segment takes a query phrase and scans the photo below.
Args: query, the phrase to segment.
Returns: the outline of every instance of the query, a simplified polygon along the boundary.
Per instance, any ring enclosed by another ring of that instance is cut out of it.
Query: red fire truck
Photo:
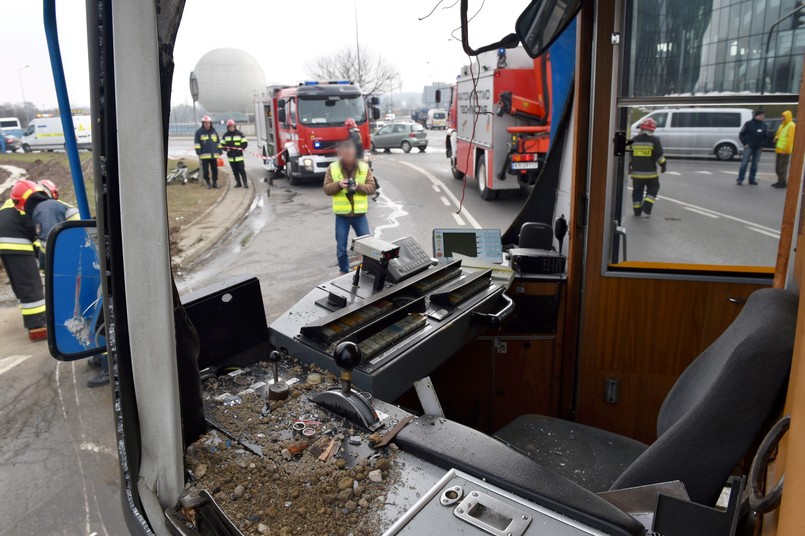
[[[548,151],[550,140],[550,61],[542,58],[533,60],[520,48],[481,54],[476,62],[463,68],[453,89],[450,111],[451,129],[447,131],[446,152],[455,179],[475,180],[482,200],[491,200],[496,198],[500,190],[520,189],[524,185],[534,184]]]
[[[255,101],[255,113],[258,147],[263,159],[263,167],[271,172],[284,172],[291,184],[297,184],[307,178],[323,178],[329,164],[336,159],[336,144],[348,137],[344,122],[350,117],[355,120],[361,133],[363,147],[370,147],[370,136],[368,116],[370,108],[374,118],[379,113],[375,96],[368,100],[371,106],[367,106],[367,101],[359,87],[348,81],[305,81],[296,86],[276,86],[268,88],[268,92]]]

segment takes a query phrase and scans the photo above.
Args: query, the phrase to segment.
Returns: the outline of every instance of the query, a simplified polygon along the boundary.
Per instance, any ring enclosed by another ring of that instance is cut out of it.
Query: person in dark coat
[[[767,137],[768,126],[764,123],[765,115],[764,110],[760,109],[756,109],[753,114],[753,118],[744,124],[739,134],[740,141],[743,145],[743,152],[742,159],[737,180],[739,186],[743,184],[747,168],[749,166],[749,176],[748,181],[750,185],[757,185],[756,176],[758,166],[762,152],[764,142]]]

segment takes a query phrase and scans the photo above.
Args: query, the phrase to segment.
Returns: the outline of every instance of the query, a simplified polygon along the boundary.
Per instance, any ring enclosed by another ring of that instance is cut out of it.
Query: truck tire
[[[498,195],[498,191],[492,190],[487,186],[486,181],[487,176],[485,160],[482,155],[478,160],[476,168],[476,179],[480,196],[483,200],[488,201],[496,199]]]
[[[370,141],[370,150],[373,154],[374,153],[377,151],[374,141]]]
[[[733,159],[737,153],[737,148],[733,144],[724,142],[715,147],[714,153],[717,159],[723,161],[728,161]]]
[[[32,150],[31,148],[28,144],[24,144],[23,143],[22,148],[25,153],[29,153],[33,151]]]
[[[294,164],[292,160],[289,160],[286,165],[286,172],[290,185],[295,186],[299,185],[301,182],[301,177],[294,173]]]
[[[402,140],[400,147],[404,153],[410,153],[410,152],[412,148],[412,144],[406,140]]]
[[[459,170],[456,166],[455,162],[451,162],[451,172],[454,179],[458,180],[462,180],[465,178],[465,174]]]

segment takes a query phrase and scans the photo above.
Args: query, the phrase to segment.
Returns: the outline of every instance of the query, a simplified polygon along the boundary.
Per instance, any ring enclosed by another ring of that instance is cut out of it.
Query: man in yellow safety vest
[[[777,182],[771,185],[776,188],[786,188],[789,167],[794,140],[796,125],[793,121],[791,111],[787,110],[782,113],[782,121],[776,133],[775,138],[776,167]]]
[[[328,168],[325,176],[323,187],[325,193],[332,198],[333,211],[336,217],[335,230],[339,271],[343,274],[349,273],[349,262],[347,248],[350,227],[355,230],[356,236],[362,236],[370,234],[367,217],[368,207],[368,196],[372,195],[376,190],[374,178],[368,164],[358,160],[355,143],[349,139],[339,145],[338,153],[339,159],[331,164]]]

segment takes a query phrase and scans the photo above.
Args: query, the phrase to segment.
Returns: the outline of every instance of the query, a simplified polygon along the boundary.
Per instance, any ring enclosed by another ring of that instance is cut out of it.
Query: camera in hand
[[[356,192],[356,182],[354,178],[349,178],[348,180],[347,195],[350,196],[354,195]]]

